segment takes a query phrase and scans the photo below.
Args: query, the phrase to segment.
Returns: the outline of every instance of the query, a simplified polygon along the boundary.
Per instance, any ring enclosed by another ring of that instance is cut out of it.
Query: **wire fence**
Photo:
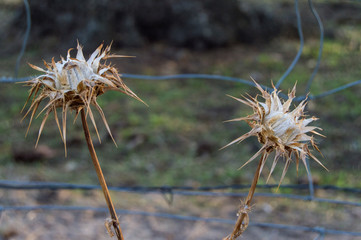
[[[240,193],[228,192],[231,190],[237,190],[248,189],[251,185],[221,185],[219,186],[190,187],[188,186],[170,186],[148,187],[144,186],[122,187],[109,187],[109,190],[117,192],[123,192],[141,194],[160,194],[169,196],[164,198],[170,204],[172,203],[175,195],[213,197],[244,197],[248,193]],[[95,185],[74,184],[55,182],[28,182],[18,181],[0,180],[0,189],[17,190],[82,190],[87,191],[96,190],[100,190],[101,186]],[[320,227],[311,227],[296,225],[290,225],[259,222],[251,222],[249,226],[287,230],[308,232],[312,232],[320,234],[314,239],[320,239],[327,234],[332,235],[361,236],[361,232],[344,231]],[[123,215],[133,215],[162,218],[183,221],[199,221],[209,223],[213,223],[234,224],[234,220],[230,219],[216,218],[206,218],[194,216],[154,212],[138,211],[117,209],[117,213]],[[107,212],[107,208],[87,206],[71,206],[49,205],[40,205],[38,206],[0,206],[0,213],[4,211],[30,211],[35,210],[58,211],[84,211]],[[303,195],[259,192],[254,196],[284,198],[306,201],[310,201],[334,204],[349,205],[355,207],[361,207],[361,203],[357,202],[345,201],[332,199],[318,198],[311,194]],[[360,195],[361,189],[355,188],[345,188],[329,185],[321,186],[315,185],[313,189],[322,189],[327,191],[342,192]],[[300,184],[296,185],[281,185],[280,189],[304,190],[310,189],[308,184]],[[275,189],[279,185],[258,185],[258,189]]]
[[[110,191],[144,194],[155,193],[157,194],[170,195],[167,201],[172,204],[175,195],[192,196],[217,197],[243,197],[248,194],[240,192],[233,192],[239,190],[248,189],[251,185],[221,185],[217,186],[190,187],[186,186],[157,186],[151,187],[143,186],[109,187]],[[354,207],[361,207],[361,202],[323,198],[316,197],[314,193],[315,189],[321,189],[327,191],[342,192],[348,194],[361,195],[361,189],[357,188],[346,188],[330,185],[314,185],[311,173],[309,166],[306,167],[310,170],[307,173],[309,184],[287,185],[281,185],[280,189],[303,190],[308,190],[308,194],[286,194],[267,192],[259,192],[254,195],[257,196],[275,198],[283,198],[332,204],[348,205]],[[319,45],[319,50],[315,67],[308,81],[304,95],[297,97],[295,101],[301,101],[307,98],[310,100],[326,97],[361,83],[361,79],[353,81],[333,89],[328,90],[315,95],[309,94],[314,78],[318,71],[322,56],[324,40],[324,29],[321,19],[314,6],[312,0],[308,0],[308,5],[317,22],[320,34]],[[15,190],[82,190],[87,191],[102,189],[97,185],[87,185],[52,182],[26,182],[18,181],[0,180],[0,189]],[[202,79],[228,81],[252,86],[256,85],[251,81],[234,77],[218,75],[202,74],[182,74],[159,76],[155,76],[121,73],[122,77],[126,79],[159,80],[184,79]],[[338,235],[361,236],[361,232],[342,231],[320,227],[309,227],[297,225],[289,225],[258,222],[251,222],[249,226],[255,226],[276,229],[284,229],[298,231],[319,233],[315,240],[324,239],[325,235]],[[204,218],[196,216],[189,216],[156,212],[135,211],[118,209],[117,212],[123,215],[137,215],[171,219],[182,221],[198,221],[229,224],[234,224],[235,220],[231,219],[213,218]],[[68,206],[50,205],[28,206],[4,206],[0,205],[0,214],[5,211],[28,211],[35,210],[58,211],[84,211],[88,210],[98,212],[107,212],[108,208],[103,208],[87,206]],[[26,81],[33,78],[33,76],[18,78],[18,72],[22,57],[25,51],[29,36],[31,27],[30,8],[28,1],[24,0],[26,15],[27,26],[21,50],[18,56],[13,77],[8,77],[4,76],[0,77],[0,83],[10,83]],[[300,59],[304,45],[304,39],[298,0],[294,0],[297,25],[299,40],[299,50],[290,65],[275,85],[278,90],[282,83],[292,71]],[[258,189],[270,189],[277,188],[279,185],[257,185]],[[266,90],[273,91],[273,88],[262,86]],[[287,98],[287,95],[280,93],[282,97]]]

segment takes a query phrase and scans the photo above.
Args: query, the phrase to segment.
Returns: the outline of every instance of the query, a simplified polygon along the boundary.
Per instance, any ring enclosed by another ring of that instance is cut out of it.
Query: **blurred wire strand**
[[[80,184],[76,184],[57,182],[34,182],[20,181],[4,180],[0,180],[0,189],[15,189],[19,190],[34,189],[40,189],[65,190],[69,189],[92,190],[100,189],[100,186],[96,185]],[[119,190],[128,190],[134,192],[153,192],[157,191],[162,192],[169,192],[175,190],[198,191],[208,191],[231,190],[235,190],[248,189],[251,185],[243,185],[236,184],[232,185],[228,185],[206,186],[199,187],[181,186],[133,186],[111,187],[111,189],[115,191]],[[361,194],[361,188],[341,187],[330,185],[315,185],[314,188],[319,189],[331,191],[336,191],[357,194]],[[279,186],[280,189],[288,189],[301,190],[308,189],[308,184],[284,184]],[[261,184],[256,187],[264,189],[277,189],[279,184]]]
[[[218,75],[200,74],[180,74],[174,75],[152,76],[147,75],[131,74],[124,73],[120,75],[124,78],[132,79],[155,80],[159,80],[182,79],[209,79],[235,82],[248,85],[250,86],[254,86],[254,82],[238,78]],[[301,101],[305,99],[312,100],[326,97],[351,87],[361,84],[361,79],[345,84],[339,87],[314,95],[310,94],[308,95],[303,95],[295,98],[294,101]],[[16,78],[6,77],[0,77],[0,83],[8,83],[23,82],[31,79],[37,77],[35,76],[31,77]],[[269,87],[262,85],[263,88],[269,90],[267,91],[272,91],[273,89]],[[280,92],[280,96],[287,99],[287,95]]]
[[[24,54],[27,44],[30,33],[31,27],[31,17],[30,6],[28,0],[24,0],[25,9],[26,13],[26,19],[27,25],[24,38],[23,40],[22,47],[19,54],[16,62],[14,74],[14,78],[17,78],[21,60]]]
[[[219,186],[194,187],[182,186],[164,186],[154,187],[140,186],[128,187],[130,186],[122,187],[108,187],[112,191],[123,192],[145,194],[149,193],[177,195],[188,196],[224,197],[244,197],[248,193],[220,192],[220,190],[233,190],[248,189],[250,185],[221,185]],[[0,180],[0,189],[32,190],[48,189],[49,190],[73,190],[77,189],[82,190],[97,190],[101,187],[97,185],[90,185],[47,182],[26,182],[16,181]],[[278,198],[286,198],[304,201],[324,202],[324,203],[348,205],[352,206],[361,207],[361,202],[357,202],[320,198],[314,197],[313,191],[306,195],[287,194],[275,193],[265,193],[267,192],[256,193],[254,196]],[[312,186],[312,189],[318,189],[340,191],[345,191],[352,193],[361,194],[361,189],[355,188],[342,188],[335,186]],[[281,185],[280,188],[287,189],[295,189],[302,190],[309,189],[309,184],[305,184],[301,185]],[[278,187],[278,185],[259,185],[258,188],[269,189],[274,189]]]
[[[310,91],[311,86],[315,76],[317,74],[321,61],[323,49],[324,37],[324,30],[322,22],[320,17],[313,5],[312,1],[310,0],[308,0],[308,2],[310,9],[316,20],[318,24],[320,33],[320,39],[319,50],[317,59],[315,67],[313,72],[312,73],[310,78],[307,83],[305,90],[305,94],[309,93]]]
[[[278,90],[284,80],[290,73],[293,69],[299,60],[300,56],[301,56],[304,44],[304,40],[302,28],[301,18],[298,5],[298,0],[295,0],[295,9],[297,22],[297,26],[300,42],[300,46],[295,58],[294,59],[291,64],[285,72],[278,81],[275,86]]]

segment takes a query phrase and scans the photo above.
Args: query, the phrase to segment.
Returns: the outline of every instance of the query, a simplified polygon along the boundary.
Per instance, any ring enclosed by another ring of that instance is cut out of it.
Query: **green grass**
[[[188,185],[192,186],[230,184],[250,184],[256,167],[255,162],[241,170],[237,170],[260,146],[255,138],[249,139],[238,145],[219,151],[218,149],[249,130],[246,123],[222,123],[225,120],[251,114],[251,109],[226,96],[228,94],[238,97],[248,92],[252,95],[258,94],[254,88],[239,84],[212,80],[185,79],[164,81],[126,80],[130,88],[149,105],[149,107],[118,92],[109,92],[99,97],[99,103],[103,109],[119,146],[117,149],[109,138],[100,117],[96,114],[96,118],[103,141],[101,146],[94,137],[97,152],[107,180],[110,185]],[[63,147],[53,117],[49,118],[40,142],[57,151],[56,157],[50,159],[29,164],[14,162],[13,157],[13,149],[17,146],[25,146],[31,150],[35,142],[37,133],[41,120],[37,119],[33,122],[28,138],[24,139],[28,119],[20,123],[21,116],[20,111],[27,95],[27,89],[19,84],[3,84],[0,93],[2,104],[0,111],[0,179],[27,179],[81,183],[97,183],[97,179],[87,152],[79,119],[73,126],[70,116],[68,122],[69,158],[64,158]],[[324,159],[318,155],[331,171],[327,173],[322,167],[312,162],[313,174],[319,178],[319,184],[326,184],[361,187],[358,173],[361,167],[359,162],[361,143],[359,119],[361,115],[360,97],[360,86],[349,89],[325,98],[313,101],[309,104],[308,114],[321,118],[316,124],[324,129],[325,139],[317,137]],[[273,43],[259,50],[249,49],[246,56],[238,57],[230,49],[226,59],[207,66],[207,73],[223,74],[248,79],[251,73],[258,72],[263,74],[258,81],[269,86],[271,78],[275,83],[289,65],[297,50],[297,42],[283,39],[281,43]],[[317,94],[360,78],[360,50],[350,49],[350,43],[356,39],[357,31],[346,27],[347,37],[340,39],[325,39],[321,68],[312,85],[311,94]],[[313,40],[306,43],[302,57],[292,73],[287,78],[282,86],[284,93],[298,81],[298,94],[302,94],[314,67],[314,61],[318,53],[318,42]],[[296,168],[292,165],[283,183],[297,183]],[[40,66],[42,57],[32,50],[26,54],[31,62]],[[278,183],[284,165],[281,161],[270,183]],[[19,73],[23,76],[36,73],[23,63]],[[138,73],[157,74],[157,69],[142,67]],[[304,167],[300,165],[299,178],[306,175]],[[259,183],[264,183],[268,166]]]

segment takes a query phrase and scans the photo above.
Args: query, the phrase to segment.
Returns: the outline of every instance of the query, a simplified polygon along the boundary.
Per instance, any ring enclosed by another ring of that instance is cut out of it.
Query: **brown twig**
[[[86,115],[84,109],[82,109],[81,112],[81,116],[83,128],[88,147],[94,166],[101,186],[103,191],[104,195],[112,220],[112,224],[116,235],[118,239],[119,240],[124,240],[120,226],[118,218],[109,193],[106,182],[103,175],[97,156],[92,142],[88,126],[86,119]]]
[[[266,153],[263,153],[259,161],[259,163],[256,172],[254,176],[253,181],[246,199],[245,203],[241,205],[238,215],[238,218],[233,231],[232,233],[223,239],[224,240],[234,240],[244,232],[248,225],[248,213],[250,209],[250,205],[255,192],[256,187],[260,174],[260,172]]]

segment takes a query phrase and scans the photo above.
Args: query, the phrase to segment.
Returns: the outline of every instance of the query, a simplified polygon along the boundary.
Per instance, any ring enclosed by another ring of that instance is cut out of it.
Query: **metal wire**
[[[8,77],[2,76],[4,77],[0,77],[0,83],[12,83],[23,82],[31,79],[36,78],[36,76],[32,76],[19,78]]]
[[[333,89],[322,93],[314,96],[309,96],[310,99],[316,99],[325,97],[331,95],[335,93],[346,89],[352,87],[361,83],[361,79],[356,81],[355,81],[344,85]]]
[[[194,188],[195,187],[181,186],[170,186],[148,187],[144,186],[126,187],[109,187],[109,190],[113,191],[144,194],[149,193],[166,194],[188,196],[222,197],[243,197],[247,195],[247,193],[221,192],[213,192],[226,189],[231,190],[248,189],[250,185],[223,185],[221,186],[210,186]],[[70,184],[66,183],[36,182],[26,182],[16,181],[0,180],[0,189],[33,190],[49,189],[50,190],[73,190],[77,189],[84,190],[95,190],[100,189],[100,186],[96,185]],[[311,201],[328,203],[333,204],[338,204],[361,207],[361,202],[355,202],[322,198],[318,198],[311,195],[281,194],[282,193],[255,193],[255,196],[277,198],[286,198],[305,201]],[[340,188],[335,186],[317,186],[318,189],[341,191],[349,191],[355,193],[361,193],[361,189]],[[303,185],[290,185],[280,186],[280,188],[289,189],[309,189],[308,183]],[[262,189],[273,189],[278,187],[278,185],[258,185],[257,188]]]
[[[320,42],[318,55],[316,65],[313,72],[312,73],[310,78],[307,83],[306,89],[305,90],[305,94],[306,94],[311,91],[310,90],[313,80],[318,71],[320,64],[323,50],[324,36],[324,30],[322,22],[316,10],[313,5],[312,1],[310,0],[308,0],[308,3],[311,11],[314,16],[315,17],[319,27],[320,35]]]
[[[243,84],[248,85],[254,87],[256,86],[254,82],[252,81],[239,78],[224,76],[220,75],[204,74],[178,74],[174,75],[154,76],[145,75],[131,74],[124,73],[120,75],[124,78],[136,79],[151,80],[161,80],[182,79],[205,79],[214,80],[229,81]],[[273,91],[273,88],[268,87],[261,84],[259,85],[264,89],[268,91]],[[287,97],[287,95],[283,94],[283,97]]]
[[[26,13],[26,19],[27,25],[25,35],[23,40],[22,47],[18,56],[15,67],[14,76],[16,79],[18,75],[18,72],[21,60],[24,54],[28,40],[30,34],[31,24],[31,19],[30,6],[28,2],[28,0],[24,0],[24,2]]]
[[[309,159],[310,158],[306,157],[306,161],[307,173],[308,180],[309,184],[308,183],[309,187],[309,195],[311,199],[311,201],[314,197],[314,187],[313,180],[311,172],[311,169],[309,163]]]
[[[296,56],[289,67],[276,84],[275,86],[278,90],[284,80],[290,73],[293,69],[299,60],[300,56],[301,56],[304,44],[304,40],[302,28],[301,18],[298,5],[298,0],[295,0],[295,9],[297,21],[297,26],[300,42],[300,46]]]
[[[71,190],[75,189],[80,190],[93,190],[102,189],[97,185],[80,184],[76,184],[57,182],[32,182],[20,181],[4,180],[0,180],[0,189],[29,190],[39,190],[43,189],[56,190]],[[250,185],[244,185],[234,184],[232,185],[202,186],[203,187],[178,186],[136,186],[128,187],[130,186],[118,187],[110,187],[111,190],[116,191],[145,192],[170,192],[175,190],[194,191],[208,191],[231,190],[236,190],[249,189]],[[334,191],[351,193],[356,194],[361,194],[361,188],[340,187],[331,185],[315,185],[314,189],[330,190]],[[281,189],[286,189],[303,190],[308,189],[308,184],[284,184],[279,187]],[[277,184],[261,184],[256,187],[262,189],[274,189],[279,188]]]
[[[254,83],[250,81],[238,78],[217,75],[199,74],[182,74],[174,75],[152,76],[147,75],[129,74],[125,73],[121,75],[125,78],[133,79],[154,80],[159,80],[182,79],[212,79],[216,80],[236,82],[249,85],[254,87]],[[323,92],[319,94],[313,95],[312,94],[299,96],[294,99],[295,103],[303,100],[307,97],[308,100],[313,100],[323,98],[352,87],[361,84],[361,79],[345,84],[339,87]],[[0,77],[0,83],[10,83],[23,82],[31,79],[37,77],[35,76],[31,77],[16,78],[6,77]],[[272,91],[273,89],[266,86],[262,85],[260,86],[269,91]],[[287,100],[287,96],[281,92],[279,95]]]

